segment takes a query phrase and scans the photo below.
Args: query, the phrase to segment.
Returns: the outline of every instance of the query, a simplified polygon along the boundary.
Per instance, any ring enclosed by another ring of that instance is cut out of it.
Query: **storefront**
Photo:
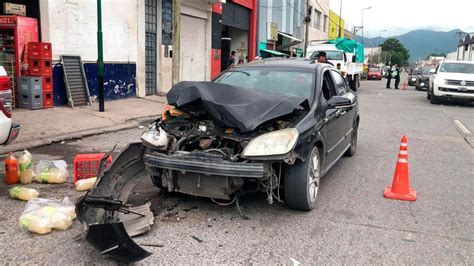
[[[220,72],[226,69],[230,66],[230,58],[232,50],[236,52],[235,59],[235,65],[240,61],[245,63],[254,60],[256,53],[256,34],[257,4],[258,0],[229,0],[224,4],[213,4],[213,11],[212,38],[212,52],[211,56],[212,66],[212,77],[216,77]]]

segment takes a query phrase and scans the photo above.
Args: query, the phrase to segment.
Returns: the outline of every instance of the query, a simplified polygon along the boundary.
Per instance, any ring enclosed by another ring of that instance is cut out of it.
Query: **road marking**
[[[454,122],[458,130],[464,137],[467,136],[471,135],[472,134],[467,127],[463,125],[461,121],[457,120],[454,120]]]

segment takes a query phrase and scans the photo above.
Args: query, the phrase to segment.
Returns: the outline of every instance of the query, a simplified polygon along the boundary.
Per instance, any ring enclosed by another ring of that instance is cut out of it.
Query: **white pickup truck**
[[[324,51],[326,54],[327,60],[333,64],[336,68],[340,63],[340,71],[344,73],[349,83],[350,88],[354,91],[356,91],[358,82],[360,76],[363,72],[363,62],[358,63],[355,59],[356,59],[355,54],[338,49],[335,44],[329,43],[323,43],[321,44],[309,45],[306,54],[306,58],[315,59],[315,57],[319,52]]]

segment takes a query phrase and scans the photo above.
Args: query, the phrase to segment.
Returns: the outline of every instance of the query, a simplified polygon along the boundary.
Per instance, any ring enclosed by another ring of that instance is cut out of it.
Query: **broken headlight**
[[[166,132],[160,127],[157,128],[155,123],[153,123],[144,131],[141,137],[142,140],[154,146],[159,148],[166,149],[168,144],[168,136]]]
[[[243,152],[243,157],[257,157],[266,156],[283,155],[291,151],[294,147],[297,141],[299,134],[296,128],[288,128],[286,129],[280,130],[261,135],[251,140],[245,148]]]

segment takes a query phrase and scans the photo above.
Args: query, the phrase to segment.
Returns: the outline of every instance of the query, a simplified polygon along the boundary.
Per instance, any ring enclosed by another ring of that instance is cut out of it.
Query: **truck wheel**
[[[357,91],[357,81],[353,79],[349,82],[350,89],[354,91]]]
[[[440,100],[439,101],[439,97],[436,96],[432,93],[430,97],[430,100],[431,104],[439,104]]]
[[[319,149],[314,146],[307,159],[303,161],[298,160],[295,164],[287,168],[285,175],[284,190],[286,204],[289,208],[309,211],[315,207],[318,192],[320,184],[321,172],[321,159]]]

